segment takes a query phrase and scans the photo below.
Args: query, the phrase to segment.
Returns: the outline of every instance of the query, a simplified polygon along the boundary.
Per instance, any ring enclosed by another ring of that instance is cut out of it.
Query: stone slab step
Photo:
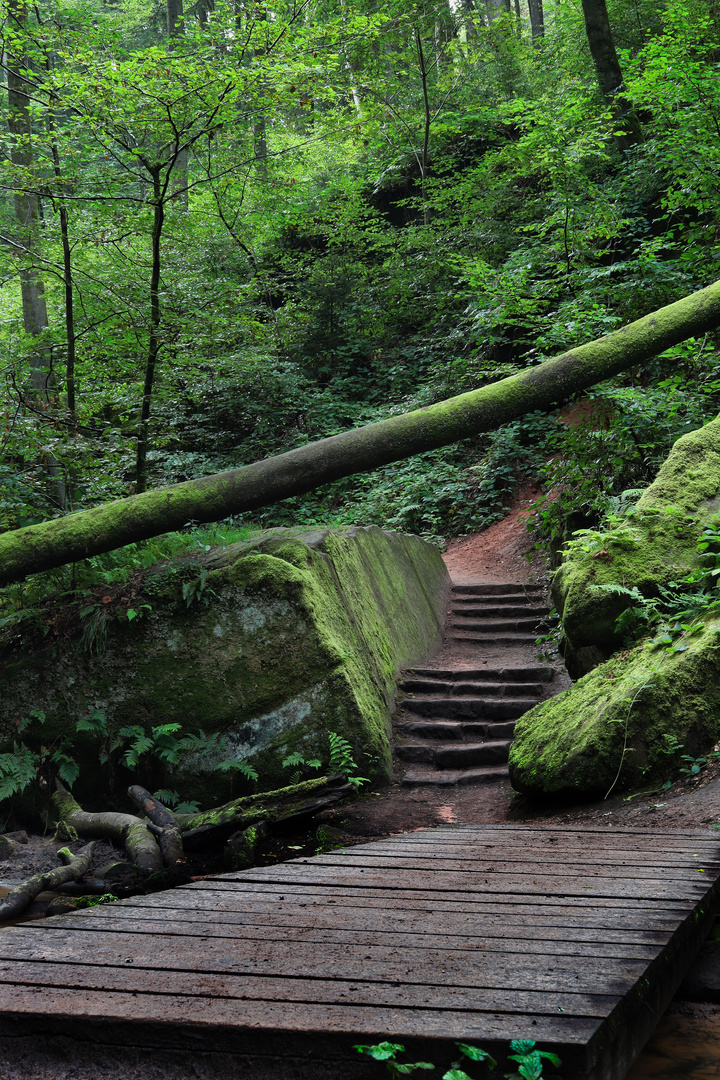
[[[484,618],[479,620],[476,618],[453,615],[447,626],[452,630],[494,632],[498,631],[505,632],[530,632],[542,626],[548,622],[534,616],[529,616],[521,618],[506,619]]]
[[[511,739],[514,731],[516,720],[500,721],[460,721],[428,719],[424,720],[400,720],[396,722],[396,729],[403,735],[419,738],[453,741],[476,740],[483,738]]]
[[[406,743],[396,748],[396,755],[400,760],[415,764],[434,764],[439,768],[466,768],[474,766],[502,765],[508,761],[510,739],[477,743]]]
[[[516,719],[535,705],[535,701],[527,698],[509,699],[424,697],[403,700],[401,707],[405,713],[426,717],[437,717],[443,719],[468,719],[501,720]]]
[[[536,595],[544,591],[542,586],[532,584],[510,583],[486,583],[482,584],[461,584],[453,585],[451,589],[453,594],[497,596],[514,594]]]
[[[451,681],[466,681],[479,680],[485,682],[502,682],[506,681],[529,682],[551,682],[555,674],[554,669],[548,665],[527,665],[519,667],[459,667],[447,668],[415,667],[407,670],[407,677],[413,677]]]
[[[538,619],[545,619],[549,617],[549,609],[545,606],[510,604],[506,605],[488,604],[487,606],[475,603],[454,601],[452,605],[452,615],[465,617],[490,618],[536,617]]]
[[[478,631],[462,631],[453,629],[448,636],[450,641],[465,642],[481,646],[510,645],[534,645],[538,635],[518,632],[508,632],[482,633]]]
[[[478,681],[461,681],[455,682],[422,678],[409,678],[399,683],[399,688],[407,693],[418,694],[443,694],[449,696],[488,696],[493,695],[499,697],[540,697],[543,691],[543,684],[539,682],[501,682],[495,683]]]
[[[490,766],[450,770],[436,770],[426,766],[413,766],[407,770],[402,780],[403,786],[450,786],[493,782],[507,778],[509,774],[507,766]]]

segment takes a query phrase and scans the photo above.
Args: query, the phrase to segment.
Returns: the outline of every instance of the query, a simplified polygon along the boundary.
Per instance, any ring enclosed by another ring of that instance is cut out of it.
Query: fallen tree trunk
[[[369,470],[498,427],[531,411],[547,409],[575,394],[647,360],[691,336],[698,336],[720,325],[720,281],[608,335],[499,382],[428,407],[346,432],[242,468],[151,491],[0,535],[0,585],[24,578],[27,574],[55,567],[183,527],[188,521],[209,522],[298,495],[345,476]]]
[[[113,812],[92,813],[84,811],[58,779],[56,780],[57,790],[53,793],[52,800],[59,819],[67,826],[74,828],[79,836],[91,838],[107,838],[124,847],[131,862],[145,873],[150,874],[163,870],[164,864],[160,850],[155,839],[148,830],[146,823],[131,815]]]
[[[269,825],[277,825],[291,820],[309,817],[332,805],[353,792],[354,788],[341,773],[334,776],[317,778],[281,789],[239,798],[219,808],[190,815],[177,814],[176,818],[181,829],[184,847],[188,850],[200,850],[204,847],[224,844],[234,833],[245,830],[250,826],[263,822]]]
[[[76,880],[84,875],[90,867],[96,842],[91,842],[75,855],[67,848],[60,849],[57,853],[64,865],[53,870],[38,873],[10,891],[7,896],[0,905],[0,921],[6,921],[17,916],[43,891],[53,891],[66,882]]]
[[[186,862],[181,833],[174,814],[169,810],[145,789],[139,785],[132,785],[128,790],[128,795],[141,811],[145,813],[150,822],[148,829],[156,837],[165,866],[170,867]]]

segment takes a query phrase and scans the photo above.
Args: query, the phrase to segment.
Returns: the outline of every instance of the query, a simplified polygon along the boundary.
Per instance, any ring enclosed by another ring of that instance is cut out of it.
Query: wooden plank
[[[497,937],[460,934],[398,933],[377,927],[367,932],[335,927],[299,926],[295,923],[269,926],[265,923],[249,924],[210,923],[206,925],[160,918],[145,918],[140,922],[99,914],[89,921],[68,915],[63,928],[95,935],[105,932],[169,936],[185,939],[188,948],[194,947],[194,939],[220,938],[230,941],[268,941],[313,943],[318,946],[344,944],[353,947],[369,945],[388,950],[421,949],[437,949],[437,937],[442,936],[444,950],[464,950],[558,957],[602,957],[620,959],[652,960],[662,946],[643,944],[633,939],[618,945],[595,939],[591,941],[567,940],[559,935],[548,941],[524,932],[523,927],[517,926],[514,934]]]
[[[668,881],[662,876],[655,880],[622,880],[594,877],[591,884],[584,878],[538,872],[535,877],[528,875],[519,877],[509,873],[470,870],[453,872],[393,869],[391,874],[384,868],[367,868],[337,865],[310,864],[307,859],[261,870],[247,871],[247,880],[259,882],[293,882],[342,885],[349,884],[382,887],[383,883],[403,889],[445,890],[495,892],[505,895],[532,895],[536,893],[550,893],[566,897],[593,894],[596,898],[661,899],[680,901],[701,899],[707,889],[706,880]]]
[[[166,971],[163,976],[162,994],[222,997],[237,1000],[348,1003],[370,1007],[428,1008],[477,1012],[530,1014],[556,1016],[563,1012],[580,1017],[604,1017],[617,1000],[613,995],[490,990],[417,984],[411,986],[355,980],[332,980],[207,974],[199,981],[195,972]],[[49,962],[0,962],[0,985],[44,986],[60,988],[67,986],[68,976],[64,964]],[[74,989],[127,990],[128,973],[124,967],[77,965],[71,970]],[[139,994],[158,994],[158,988],[138,989]]]
[[[197,972],[270,973],[329,979],[366,979],[380,981],[430,982],[436,985],[470,986],[598,993],[624,994],[648,967],[645,961],[610,958],[551,957],[524,956],[520,965],[515,954],[486,953],[480,950],[385,948],[369,945],[355,947],[295,942],[290,950],[283,942],[218,939],[203,940],[202,948],[183,946],[184,939],[150,938],[140,934],[97,933],[89,943],[87,935],[60,928],[39,935],[18,925],[0,939],[0,960],[53,960],[57,962],[117,965],[154,970],[193,970]]]
[[[570,925],[567,921],[553,915],[542,918],[530,910],[516,923],[505,914],[482,916],[428,911],[421,922],[426,935],[452,935],[469,933],[514,938],[521,933],[536,940],[564,941],[570,931],[575,942],[602,941],[615,944],[640,944],[663,946],[669,939],[671,929],[675,929],[676,923],[664,931],[648,931],[643,920],[637,920],[637,929],[613,929]],[[341,928],[353,931],[413,933],[417,926],[416,913],[343,906],[339,912],[333,907],[323,905],[319,903],[310,910],[279,911],[276,903],[256,903],[245,911],[226,911],[212,910],[212,925],[219,931],[226,925],[256,926],[266,929],[270,920],[276,928],[295,927]],[[134,924],[141,918],[160,922],[167,928],[172,920],[179,925],[199,923],[209,917],[206,908],[183,909],[149,907],[145,912],[138,906],[124,908],[114,903],[108,911],[114,919]]]

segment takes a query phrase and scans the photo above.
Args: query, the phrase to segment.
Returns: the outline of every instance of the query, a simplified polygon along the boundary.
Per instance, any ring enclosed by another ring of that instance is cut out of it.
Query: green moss
[[[659,596],[659,588],[685,576],[698,566],[697,541],[704,525],[720,508],[720,418],[678,439],[654,481],[639,500],[635,512],[614,528],[587,534],[570,543],[568,552],[553,581],[553,597],[561,617],[568,644],[566,661],[573,677],[582,674],[591,664],[608,657],[621,643],[615,631],[615,621],[630,602],[626,595],[612,591],[611,586],[636,587],[647,597]],[[591,658],[587,666],[582,663],[582,650]]]
[[[218,733],[227,739],[224,753],[196,757],[173,777],[172,787],[211,805],[231,795],[229,775],[217,771],[223,757],[252,760],[265,788],[283,784],[282,757],[297,750],[306,758],[328,759],[328,731],[336,731],[367,756],[362,773],[382,777],[390,771],[389,722],[397,669],[427,655],[440,640],[449,578],[439,552],[423,541],[374,528],[303,533],[282,529],[207,555],[205,587],[188,607],[182,593],[183,574],[158,577],[150,613],[130,623],[121,620],[110,625],[107,648],[103,656],[89,655],[75,643],[41,654],[18,655],[0,667],[0,729],[6,740],[14,735],[16,718],[38,708],[47,714],[46,730],[51,736],[68,734],[89,708],[105,712],[111,737],[124,725],[181,723],[185,732]]]
[[[720,732],[720,619],[709,619],[700,633],[686,640],[686,652],[669,652],[645,642],[627,653],[619,654],[578,681],[568,692],[534,707],[518,721],[510,754],[510,778],[516,790],[535,796],[575,797],[604,795],[617,778],[616,792],[665,779],[680,767],[679,753],[669,758],[665,736],[673,736],[691,757],[710,750]]]

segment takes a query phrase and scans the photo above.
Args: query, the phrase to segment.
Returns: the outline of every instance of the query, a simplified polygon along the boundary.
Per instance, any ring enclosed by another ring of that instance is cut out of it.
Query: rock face
[[[582,676],[569,691],[528,711],[516,725],[509,763],[511,781],[516,790],[538,797],[594,797],[678,777],[683,754],[695,757],[707,753],[720,735],[720,616],[712,610],[679,637],[657,645],[647,639],[628,652],[618,652],[620,640],[615,630],[615,619],[631,602],[628,591],[635,587],[647,598],[660,595],[660,587],[684,576],[698,566],[697,540],[705,524],[720,512],[720,418],[680,439],[632,514],[607,531],[586,532],[576,542],[554,579],[553,592],[563,620],[566,662],[572,676]]]
[[[696,543],[704,525],[720,511],[720,418],[678,439],[655,480],[642,495],[633,512],[606,531],[589,531],[575,540],[553,580],[553,598],[562,619],[566,664],[572,677],[580,677],[612,654],[621,643],[615,629],[615,620],[631,602],[626,594],[614,588],[637,588],[647,597],[658,596],[658,587],[682,577],[698,565]]]
[[[645,641],[628,652],[618,654],[579,680],[570,690],[533,708],[518,720],[509,758],[510,779],[515,790],[537,797],[603,797],[612,786],[615,793],[679,776],[683,754],[695,757],[707,752],[720,735],[720,617],[707,619],[695,633],[678,643],[686,647],[680,652]]]
[[[225,736],[223,752],[199,755],[174,778],[184,794],[217,802],[226,795],[217,768],[223,758],[248,759],[259,772],[262,788],[273,788],[289,782],[280,760],[292,751],[328,762],[328,731],[335,731],[365,753],[364,774],[384,775],[390,767],[389,720],[398,668],[426,656],[441,640],[449,578],[439,551],[419,538],[368,527],[333,531],[280,530],[202,556],[188,585],[188,575],[160,574],[145,618],[111,623],[104,651],[92,656],[77,641],[44,653],[11,655],[0,664],[0,734],[6,745],[16,732],[17,719],[39,709],[47,715],[44,731],[49,738],[75,731],[77,720],[95,708],[107,714],[110,737],[125,725],[181,724],[184,731]]]

